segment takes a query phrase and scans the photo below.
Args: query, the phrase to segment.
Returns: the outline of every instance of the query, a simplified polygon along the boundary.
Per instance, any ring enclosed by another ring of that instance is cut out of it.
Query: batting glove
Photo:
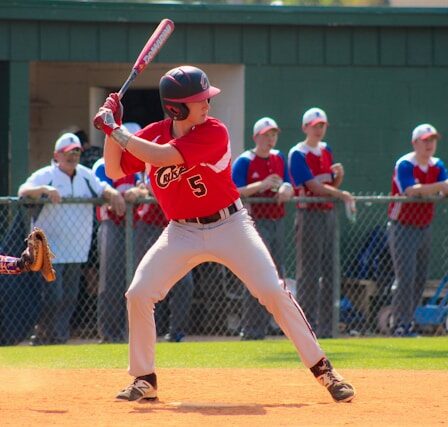
[[[102,108],[109,109],[113,112],[113,115],[115,123],[120,126],[122,125],[123,113],[123,106],[119,97],[118,93],[110,93],[105,102],[102,107]]]
[[[102,130],[106,135],[110,136],[112,132],[116,129],[120,129],[120,126],[115,122],[113,112],[109,109],[101,107],[96,115],[94,119],[94,126],[98,129]]]

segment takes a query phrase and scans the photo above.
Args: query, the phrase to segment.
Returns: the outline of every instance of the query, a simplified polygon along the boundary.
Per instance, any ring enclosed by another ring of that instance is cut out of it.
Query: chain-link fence
[[[298,198],[286,204],[284,210],[266,199],[251,199],[250,208],[257,228],[269,247],[281,275],[302,306],[318,337],[334,337],[340,335],[383,335],[442,334],[448,330],[446,291],[443,280],[448,271],[446,252],[447,203],[445,199],[420,200],[361,194],[357,199],[357,217],[348,219],[344,206],[339,202],[332,203],[325,199]],[[151,199],[139,201],[140,209],[128,204],[125,219],[97,220],[95,210],[107,209],[100,199],[63,201],[59,206],[45,205],[65,212],[61,216],[56,213],[44,228],[56,255],[55,266],[58,278],[56,283],[45,283],[38,273],[0,276],[0,345],[13,345],[32,338],[34,343],[64,343],[69,338],[97,339],[106,342],[125,342],[127,338],[126,306],[124,294],[140,259],[161,233],[166,222],[157,204]],[[205,263],[196,267],[171,290],[166,299],[156,305],[157,334],[171,340],[181,340],[184,335],[204,335],[240,336],[244,339],[254,339],[283,334],[273,320],[228,269],[215,263]],[[2,254],[20,256],[32,221],[40,216],[44,203],[32,203],[14,198],[0,198],[0,250]],[[86,221],[80,212],[87,208],[92,210],[92,222]],[[426,225],[430,222],[432,205],[436,207],[431,227]],[[398,218],[395,222],[388,219],[388,210]],[[401,203],[392,210],[392,201]]]

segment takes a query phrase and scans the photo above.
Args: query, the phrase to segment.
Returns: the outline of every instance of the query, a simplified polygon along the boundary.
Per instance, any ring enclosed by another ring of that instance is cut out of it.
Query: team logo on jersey
[[[156,179],[156,183],[159,188],[166,188],[172,182],[180,179],[181,175],[187,172],[189,170],[185,166],[181,165],[172,165],[170,166],[162,167],[158,168],[155,174]]]

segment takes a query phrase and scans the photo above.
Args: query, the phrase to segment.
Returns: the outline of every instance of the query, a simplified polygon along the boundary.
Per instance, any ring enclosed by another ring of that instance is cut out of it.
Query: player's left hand
[[[28,236],[26,240],[27,245],[16,265],[24,272],[32,271],[35,272],[40,271],[46,281],[51,282],[56,279],[56,273],[53,267],[52,262],[54,255],[51,250],[46,236],[43,230],[35,226],[32,231]]]
[[[113,131],[121,127],[115,122],[114,117],[112,110],[105,108],[101,107],[96,115],[94,119],[94,124],[97,129],[101,129],[106,135],[110,136]]]
[[[115,190],[111,195],[110,198],[110,208],[115,214],[119,216],[123,216],[125,214],[126,210],[126,206],[125,201],[123,197],[120,192]]]
[[[22,253],[20,257],[17,262],[17,267],[19,267],[22,272],[26,272],[30,271],[30,267],[34,262],[34,253],[35,251],[34,246],[34,242],[30,241],[27,241],[27,247]]]

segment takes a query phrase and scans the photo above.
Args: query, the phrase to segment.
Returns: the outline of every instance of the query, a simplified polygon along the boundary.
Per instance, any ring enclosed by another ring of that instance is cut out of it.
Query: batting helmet
[[[160,80],[159,89],[162,107],[168,116],[175,120],[184,120],[188,117],[189,111],[185,103],[190,102],[199,102],[210,98],[220,93],[220,89],[210,85],[207,75],[201,69],[191,66],[184,65],[173,69],[167,72]]]

